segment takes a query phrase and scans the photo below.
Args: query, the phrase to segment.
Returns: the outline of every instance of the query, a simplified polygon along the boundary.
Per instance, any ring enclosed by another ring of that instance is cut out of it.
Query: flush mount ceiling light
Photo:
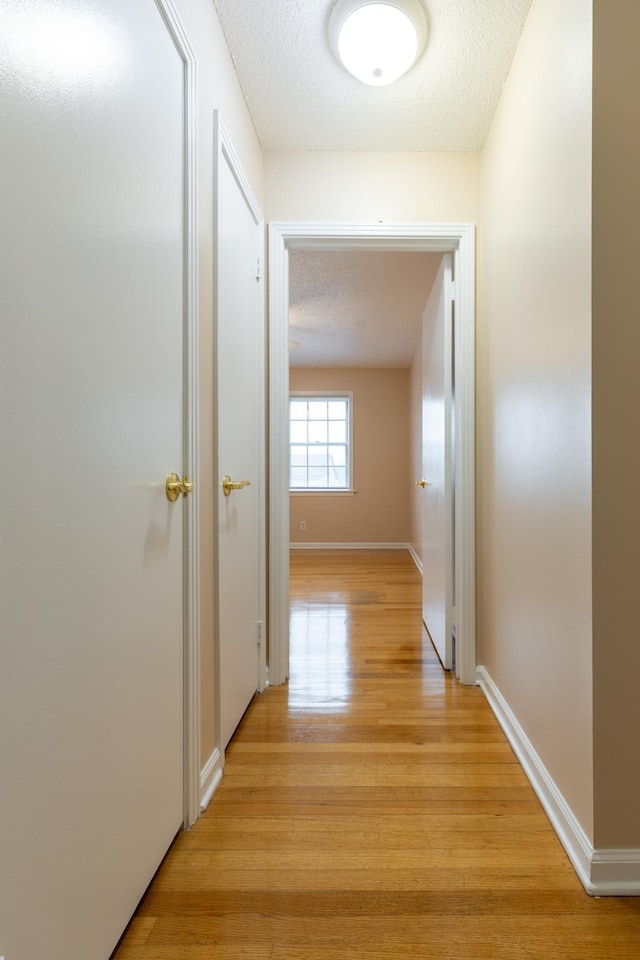
[[[330,42],[335,55],[347,70],[364,83],[376,86],[386,85],[396,80],[410,69],[423,51],[426,40],[426,20],[423,8],[417,0],[338,0],[331,14],[329,25]]]

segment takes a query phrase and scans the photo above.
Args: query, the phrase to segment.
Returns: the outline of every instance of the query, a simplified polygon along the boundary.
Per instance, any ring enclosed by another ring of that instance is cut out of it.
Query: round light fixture
[[[411,68],[423,51],[426,40],[426,20],[423,8],[417,0],[338,0],[331,14],[329,25],[330,42],[335,55],[347,70],[362,82],[376,86],[386,85],[396,80]]]

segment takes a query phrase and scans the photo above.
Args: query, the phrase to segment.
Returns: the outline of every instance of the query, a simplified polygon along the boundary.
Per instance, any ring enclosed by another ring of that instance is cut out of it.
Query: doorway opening
[[[474,226],[469,224],[325,224],[276,222],[269,225],[270,332],[269,336],[270,424],[269,459],[270,463],[269,624],[270,649],[269,678],[271,684],[284,683],[289,673],[289,460],[288,452],[289,350],[289,253],[293,250],[334,250],[422,251],[451,254],[456,282],[456,319],[454,335],[454,372],[456,391],[453,458],[456,481],[456,521],[452,554],[455,558],[456,604],[456,673],[463,683],[476,684],[475,624],[474,451],[474,299],[475,295],[474,248]]]

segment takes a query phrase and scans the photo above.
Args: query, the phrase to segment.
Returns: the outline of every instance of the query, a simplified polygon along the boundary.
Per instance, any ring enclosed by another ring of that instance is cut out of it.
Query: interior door
[[[0,501],[2,664],[0,675],[0,954],[11,960],[105,960],[110,954],[183,819],[183,539],[184,497],[171,504],[165,496],[165,475],[183,469],[184,63],[154,0],[86,0],[71,2],[4,0],[0,35],[2,140],[0,206],[2,210],[0,391],[3,492]]]
[[[451,670],[453,657],[452,613],[453,595],[453,496],[451,408],[452,398],[452,330],[451,257],[445,254],[432,289],[423,317],[422,477],[419,482],[423,487],[423,576],[422,605],[423,619],[444,667]]]
[[[217,167],[216,180],[217,242],[216,246],[218,425],[217,435],[218,493],[218,616],[221,746],[225,748],[255,692],[261,687],[262,635],[264,592],[264,379],[264,314],[262,274],[263,220],[219,117],[217,117]]]

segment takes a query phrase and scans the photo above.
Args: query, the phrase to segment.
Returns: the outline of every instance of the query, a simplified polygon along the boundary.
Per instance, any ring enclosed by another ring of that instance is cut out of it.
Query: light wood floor
[[[292,555],[292,677],[288,686],[270,689],[254,700],[228,750],[224,779],[207,812],[190,832],[179,836],[116,953],[118,960],[436,960],[638,960],[640,956],[640,898],[591,899],[585,894],[479,689],[460,686],[443,672],[420,623],[420,578],[405,552],[298,552]]]

